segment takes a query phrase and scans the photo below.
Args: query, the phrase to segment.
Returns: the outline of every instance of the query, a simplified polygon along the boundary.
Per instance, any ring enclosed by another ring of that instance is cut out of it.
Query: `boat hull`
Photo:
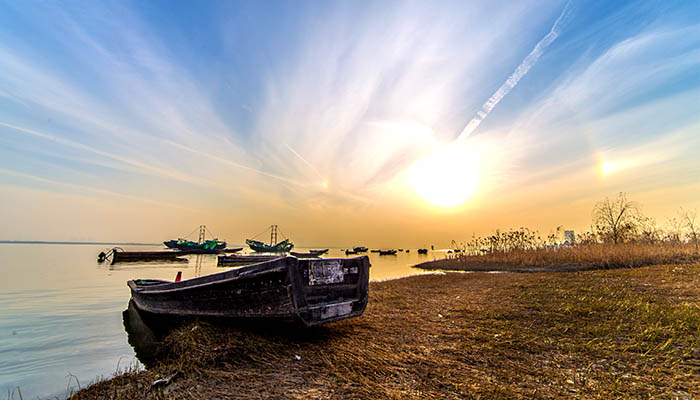
[[[265,253],[282,253],[289,252],[295,245],[287,240],[285,240],[274,245],[268,245],[262,242],[250,239],[246,239],[246,243],[253,251]]]
[[[151,313],[184,316],[285,319],[296,320],[308,326],[312,326],[360,315],[365,309],[368,299],[369,258],[365,257],[350,259],[336,259],[306,260],[293,257],[285,257],[202,277],[176,282],[133,280],[128,282],[134,302],[138,308]]]
[[[129,252],[116,249],[112,249],[112,263],[127,262],[156,261],[162,260],[167,261],[187,261],[187,259],[181,257],[189,253],[178,251],[157,251]]]

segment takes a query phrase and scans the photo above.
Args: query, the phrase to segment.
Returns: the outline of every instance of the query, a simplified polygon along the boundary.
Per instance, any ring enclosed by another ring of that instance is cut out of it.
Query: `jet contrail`
[[[286,144],[286,146],[290,151],[291,152],[303,162],[322,180],[324,179],[324,178],[318,170],[309,162],[304,158],[290,146]]]
[[[463,141],[469,137],[472,133],[488,115],[495,106],[509,93],[537,62],[545,50],[561,33],[562,27],[569,18],[571,13],[571,0],[565,6],[562,12],[553,25],[549,33],[538,42],[534,48],[509,77],[487,101],[483,105],[481,109],[474,118],[472,118],[462,131],[457,139],[457,143]]]

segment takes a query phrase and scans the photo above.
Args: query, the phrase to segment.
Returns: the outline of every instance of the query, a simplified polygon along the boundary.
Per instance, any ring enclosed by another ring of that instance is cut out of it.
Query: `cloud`
[[[509,77],[483,105],[475,117],[470,120],[457,138],[458,142],[466,140],[474,131],[500,101],[510,92],[538,61],[544,52],[551,43],[555,41],[571,16],[571,0],[566,5],[548,33],[538,42],[533,49],[518,66],[514,72]]]

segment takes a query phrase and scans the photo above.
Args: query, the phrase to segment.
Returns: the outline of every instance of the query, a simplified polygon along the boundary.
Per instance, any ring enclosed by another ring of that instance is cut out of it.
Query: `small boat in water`
[[[246,244],[253,250],[257,252],[270,253],[282,253],[289,252],[295,245],[287,238],[281,241],[277,242],[278,229],[277,225],[271,225],[269,229],[271,230],[270,237],[270,244],[265,243],[261,241],[252,239],[246,239]]]
[[[417,250],[418,254],[427,254],[428,250],[429,249],[423,248]]]
[[[218,317],[294,320],[312,326],[361,315],[366,307],[368,299],[369,273],[370,264],[367,255],[350,259],[298,259],[294,257],[285,257],[209,275],[177,282],[149,279],[128,280],[133,302],[138,309],[157,314],[183,316]]]
[[[326,249],[314,250],[312,249],[308,251],[311,253],[313,253],[319,255],[326,254],[329,250],[327,247]]]
[[[299,258],[316,258],[320,257],[321,254],[312,252],[297,252],[291,251],[289,254],[292,256]]]
[[[368,248],[363,246],[356,246],[358,247],[354,247],[353,250],[354,251],[358,253],[363,252],[367,252],[368,250]]]
[[[174,240],[169,240],[162,243],[167,247],[173,249],[195,253],[215,253],[225,249],[227,245],[225,241],[221,241],[216,238],[209,240],[205,240],[207,229],[205,225],[200,225],[199,230],[199,238],[197,242],[181,238]]]
[[[378,249],[372,249],[371,252],[374,253],[378,253],[382,250]]]
[[[358,254],[358,252],[354,250],[346,249],[348,250],[345,250],[346,257],[348,255],[353,255]]]
[[[228,256],[219,256],[217,259],[217,266],[223,267],[226,266],[238,266],[252,264],[276,259],[281,257],[276,255],[230,255]]]
[[[379,251],[379,255],[396,255],[397,251],[398,250],[392,249],[388,250],[381,250]]]
[[[190,253],[179,251],[125,251],[119,247],[115,247],[106,252],[100,252],[98,255],[98,261],[103,262],[110,259],[112,264],[120,262],[132,262],[155,261],[186,262],[189,260],[181,257]]]

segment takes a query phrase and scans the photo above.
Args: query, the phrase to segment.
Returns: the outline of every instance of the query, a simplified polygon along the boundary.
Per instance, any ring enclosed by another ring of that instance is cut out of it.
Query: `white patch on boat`
[[[324,319],[350,314],[352,311],[352,301],[346,302],[333,304],[321,307],[321,318]]]
[[[310,260],[309,265],[309,285],[317,285],[337,283],[342,283],[344,280],[344,274],[341,260]]]

